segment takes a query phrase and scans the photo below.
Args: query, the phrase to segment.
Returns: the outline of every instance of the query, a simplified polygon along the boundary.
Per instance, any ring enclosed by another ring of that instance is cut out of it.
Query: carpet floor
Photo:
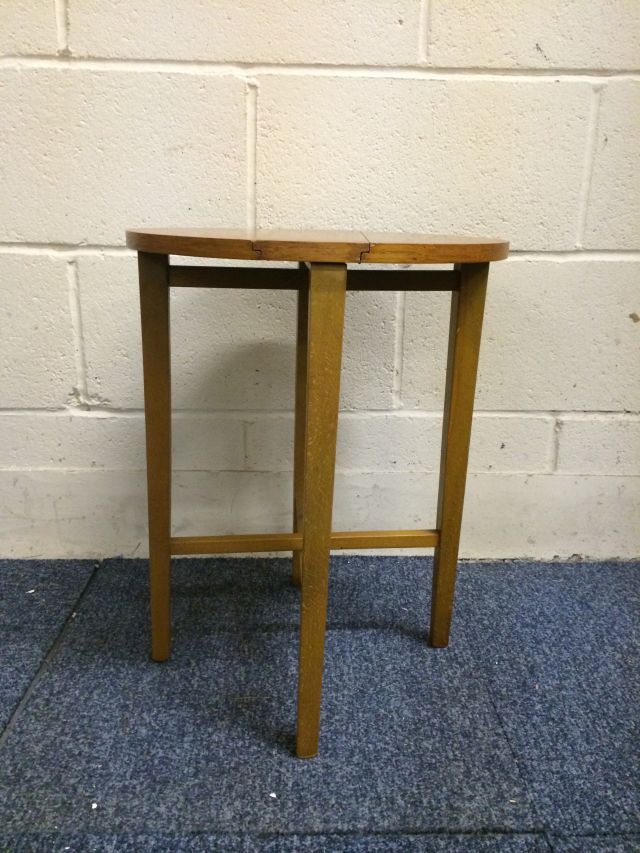
[[[225,559],[175,560],[173,574],[173,656],[165,665],[149,661],[146,560],[0,562],[0,851],[129,851],[137,853],[188,851],[316,853],[499,851],[503,853],[626,853],[640,850],[640,667],[640,562],[544,563],[505,562],[461,564],[451,646],[437,651],[426,644],[431,563],[427,558],[337,556],[332,561],[320,755],[304,762],[293,757],[296,702],[298,592],[291,584],[289,559]]]

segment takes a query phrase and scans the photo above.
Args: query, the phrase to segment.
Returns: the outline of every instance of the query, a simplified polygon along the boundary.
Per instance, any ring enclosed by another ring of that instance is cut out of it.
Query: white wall
[[[462,549],[465,556],[629,556],[637,554],[640,507],[640,4],[635,0],[536,0],[377,0],[280,2],[223,0],[5,0],[0,5],[0,164],[4,188],[0,196],[0,554],[23,556],[135,554],[145,553],[145,498],[140,341],[135,257],[123,247],[125,227],[149,225],[359,228],[490,234],[511,239],[512,258],[492,267]],[[197,533],[289,529],[295,303],[291,294],[183,291],[173,294],[176,531]],[[348,300],[335,528],[433,526],[447,307],[444,295],[358,294]]]

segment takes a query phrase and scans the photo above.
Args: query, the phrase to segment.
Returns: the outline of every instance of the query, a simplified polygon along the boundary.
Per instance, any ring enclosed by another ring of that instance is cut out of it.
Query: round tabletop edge
[[[150,253],[237,259],[311,261],[335,261],[373,263],[484,263],[506,259],[509,254],[509,242],[501,239],[464,237],[446,237],[434,235],[407,235],[400,233],[371,234],[368,244],[332,243],[327,240],[318,240],[312,253],[309,248],[308,231],[304,241],[274,240],[272,246],[267,238],[257,234],[257,239],[240,230],[208,232],[204,229],[141,229],[126,229],[126,246],[136,251]],[[326,247],[327,258],[322,257]]]

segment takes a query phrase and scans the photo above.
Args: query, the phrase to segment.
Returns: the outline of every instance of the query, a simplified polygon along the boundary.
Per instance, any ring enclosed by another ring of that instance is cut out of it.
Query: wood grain
[[[347,286],[347,291],[450,291],[458,287],[459,273],[455,270],[408,270],[396,269],[382,270],[360,269],[350,269],[348,273]]]
[[[437,530],[383,530],[373,531],[334,532],[331,536],[331,548],[336,550],[347,549],[375,549],[398,548],[433,548],[438,544],[439,534]]]
[[[171,554],[176,555],[194,555],[275,552],[281,551],[302,550],[302,533],[259,533],[252,534],[217,535],[209,536],[183,536],[171,538]]]
[[[297,269],[270,267],[223,267],[176,265],[171,265],[169,275],[171,287],[180,287],[249,289],[286,290],[298,290],[307,272]]]
[[[334,477],[347,271],[344,264],[312,264],[310,271],[307,371],[306,438],[305,446],[304,520],[297,728],[296,750],[298,757],[311,757],[317,753],[319,733],[325,633]]]
[[[501,260],[507,257],[509,244],[503,240],[479,237],[393,233],[389,232],[367,232],[371,248],[360,258],[364,262],[387,263],[435,264],[440,263],[477,263]]]
[[[171,638],[170,587],[171,466],[171,398],[168,257],[163,255],[139,253],[138,258],[142,337],[145,414],[149,535],[150,599],[152,645],[152,658],[156,661],[166,661],[170,655]]]
[[[306,265],[301,263],[299,269],[254,266],[244,267],[222,267],[179,265],[171,266],[169,272],[170,286],[176,287],[223,288],[297,290],[306,283]],[[347,291],[450,291],[458,286],[459,273],[454,270],[389,270],[349,269],[347,280]]]
[[[245,229],[150,229],[130,230],[126,231],[126,244],[129,248],[150,253],[203,257],[260,260],[260,253],[253,248],[252,235]]]
[[[369,249],[369,243],[362,233],[346,231],[294,231],[276,230],[274,231],[258,231],[254,243],[254,248],[259,251],[262,259],[267,260],[319,262],[360,262],[361,254]]]
[[[303,264],[304,284],[298,292],[296,346],[295,403],[294,436],[293,501],[293,532],[299,532],[303,530],[304,518],[303,513],[304,497],[307,387],[307,351],[308,341],[309,271]],[[302,553],[294,550],[292,580],[297,586],[301,586],[302,570]]]
[[[440,537],[434,556],[430,640],[431,646],[442,647],[448,645],[453,605],[472,421],[476,380],[489,264],[471,264],[461,266],[460,288],[452,296],[444,408],[437,521]]]
[[[172,555],[197,555],[231,553],[253,553],[287,551],[291,551],[295,554],[301,553],[303,546],[303,532],[292,533],[268,533],[172,537],[170,543]],[[435,530],[389,530],[385,531],[341,531],[330,533],[330,550],[361,549],[412,548],[435,548],[439,540],[439,532]]]
[[[246,229],[135,229],[127,231],[127,247],[141,251],[175,255],[279,261],[335,262],[348,263],[370,262],[379,263],[474,263],[494,261],[506,258],[508,253],[508,243],[498,239],[475,237],[396,233],[391,232],[258,230],[255,234]]]

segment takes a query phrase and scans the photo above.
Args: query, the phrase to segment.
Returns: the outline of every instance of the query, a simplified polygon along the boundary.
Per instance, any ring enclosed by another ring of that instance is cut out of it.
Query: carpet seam
[[[65,831],[53,833],[59,837],[80,837],[161,836],[172,838],[196,838],[207,837],[232,838],[242,840],[254,840],[283,839],[300,837],[311,838],[319,838],[327,836],[345,838],[359,838],[363,836],[381,838],[412,837],[418,838],[427,837],[463,837],[467,838],[500,837],[544,837],[545,830],[518,831],[506,829],[502,830],[492,829],[466,830],[453,829],[423,830],[416,829],[410,830],[378,830],[372,829],[352,830],[327,829],[315,831],[237,833],[211,830],[176,832],[152,832],[129,830],[121,832],[81,832]],[[0,835],[0,840],[4,837],[47,837],[51,833],[40,833],[20,832],[7,835]],[[595,837],[615,837],[610,835],[594,836]],[[582,836],[559,836],[563,837],[584,837]]]
[[[483,673],[485,681],[488,698],[515,764],[523,785],[533,809],[535,818],[543,828],[542,832],[551,850],[554,850],[547,836],[550,828],[541,816],[536,799],[530,787],[529,780],[522,767],[517,753],[512,743],[503,720],[502,716],[499,711],[492,692],[487,667],[483,665]]]
[[[75,614],[81,605],[103,562],[103,560],[96,562],[92,571],[76,599],[72,604],[60,630],[49,647],[38,668],[26,687],[0,734],[0,750],[3,748],[37,685],[55,657],[67,631],[73,620]]]
[[[640,836],[637,832],[550,833],[544,829],[521,830],[488,828],[472,830],[452,829],[408,829],[378,830],[373,829],[357,830],[326,829],[314,831],[302,830],[290,832],[259,832],[239,833],[215,830],[189,830],[182,832],[161,831],[151,832],[143,830],[105,831],[86,831],[78,832],[64,830],[52,833],[23,831],[8,833],[0,833],[0,839],[20,837],[47,837],[53,834],[60,838],[89,836],[93,837],[148,836],[158,835],[172,838],[185,837],[191,838],[208,837],[219,837],[243,839],[257,839],[334,836],[339,837],[359,837],[366,836],[386,838],[403,837],[482,837],[493,836],[516,837],[541,837],[550,843],[549,835],[556,840],[581,839],[596,839],[608,838],[637,840]]]

